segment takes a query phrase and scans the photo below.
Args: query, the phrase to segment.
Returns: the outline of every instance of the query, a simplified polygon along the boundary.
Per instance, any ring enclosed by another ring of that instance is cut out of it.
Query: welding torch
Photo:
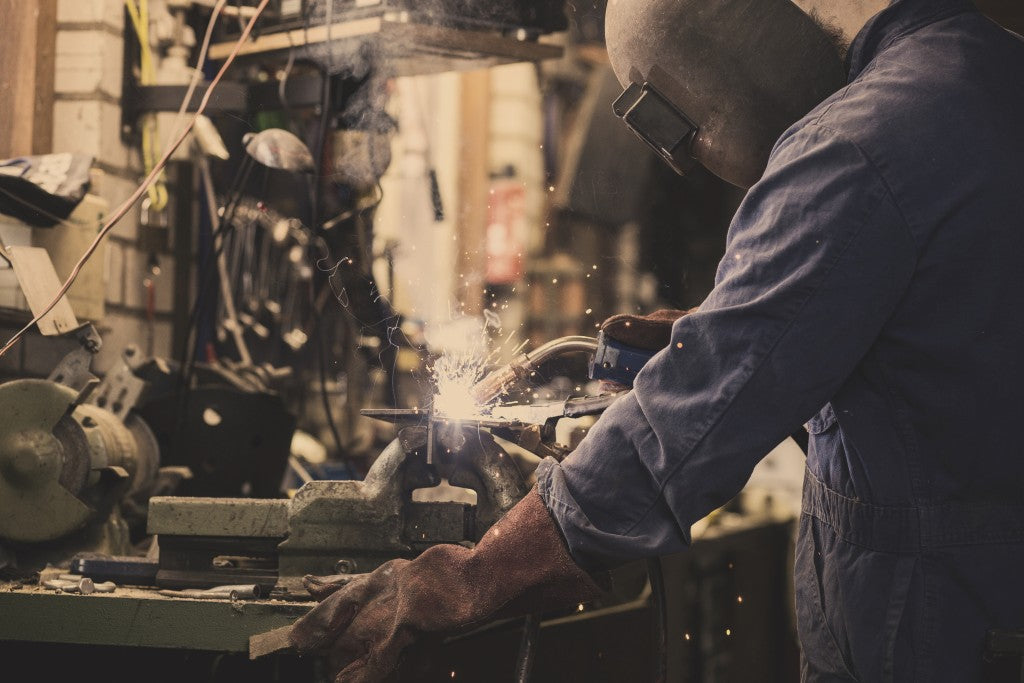
[[[653,356],[654,352],[626,345],[600,332],[597,338],[582,336],[568,336],[550,341],[527,353],[522,354],[508,364],[490,373],[471,388],[471,395],[478,405],[485,405],[495,400],[514,386],[534,374],[542,363],[553,358],[571,353],[582,352],[593,354],[589,367],[589,378],[608,381],[630,388],[636,375],[646,362]]]
[[[495,400],[515,385],[529,377],[536,372],[540,364],[552,358],[576,352],[596,352],[598,345],[596,338],[582,336],[567,336],[547,342],[534,350],[520,355],[507,365],[490,373],[472,387],[470,393],[478,405],[484,405]]]

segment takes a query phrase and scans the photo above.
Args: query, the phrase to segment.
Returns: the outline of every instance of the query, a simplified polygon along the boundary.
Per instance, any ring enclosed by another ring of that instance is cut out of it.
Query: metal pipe
[[[536,349],[523,355],[533,364],[536,365],[556,356],[574,352],[595,352],[597,348],[597,342],[596,338],[584,336],[566,336],[543,344]]]
[[[478,405],[489,403],[535,372],[540,364],[554,357],[577,352],[595,353],[597,348],[597,340],[591,337],[581,336],[567,336],[547,342],[531,352],[522,354],[507,365],[489,374],[471,388],[471,395]]]
[[[205,156],[199,155],[199,166],[210,217],[214,239],[212,247],[215,256],[221,291],[221,302],[225,310],[225,316],[221,323],[232,336],[242,364],[247,366],[252,364],[252,359],[245,341],[243,332],[237,316],[226,260],[221,245],[225,236],[220,228],[221,221],[216,204],[216,198],[209,163]]]

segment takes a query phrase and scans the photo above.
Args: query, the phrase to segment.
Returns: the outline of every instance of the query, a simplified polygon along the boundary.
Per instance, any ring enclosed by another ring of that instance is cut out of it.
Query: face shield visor
[[[693,138],[697,131],[697,126],[665,96],[649,83],[629,83],[622,95],[613,103],[613,112],[632,132],[661,156],[663,160],[679,174],[683,175],[697,163],[691,152]]]

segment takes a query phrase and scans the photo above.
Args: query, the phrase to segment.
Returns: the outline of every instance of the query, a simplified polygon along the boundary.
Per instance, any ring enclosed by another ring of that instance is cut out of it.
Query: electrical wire
[[[154,182],[158,174],[191,131],[199,117],[205,110],[213,93],[223,76],[233,63],[243,45],[248,39],[257,20],[271,0],[261,0],[256,10],[233,49],[211,83],[193,117],[181,133],[167,149],[152,171],[148,174],[140,186],[113,213],[81,257],[52,301],[24,327],[15,334],[0,350],[1,358],[35,325],[56,306],[74,283],[86,262],[92,257],[101,242]]]
[[[667,679],[667,654],[668,612],[665,583],[662,562],[660,557],[654,557],[646,561],[647,570],[651,591],[652,606],[654,614],[654,622],[653,633],[655,653],[655,663],[654,679],[655,683],[665,683]]]
[[[530,614],[525,619],[515,671],[514,683],[528,683],[531,678],[532,669],[535,658],[539,638],[540,624],[541,620],[539,614]]]
[[[137,8],[133,0],[124,0],[140,46],[140,81],[143,86],[155,85],[157,79],[149,33],[149,11],[148,0],[140,0]],[[159,138],[156,115],[147,113],[142,119],[142,159],[147,174],[156,166],[156,148]],[[164,176],[161,170],[154,182],[147,189],[150,208],[155,211],[162,211],[167,207],[168,197]]]

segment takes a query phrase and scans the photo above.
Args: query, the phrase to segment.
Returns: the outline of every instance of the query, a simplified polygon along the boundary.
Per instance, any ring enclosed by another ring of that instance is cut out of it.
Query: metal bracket
[[[177,112],[188,89],[188,85],[159,85],[143,86],[137,83],[130,74],[131,69],[125,69],[125,96],[122,100],[122,141],[128,144],[136,142],[138,119],[145,114],[161,112]],[[205,111],[208,116],[220,113],[245,114],[248,109],[248,87],[241,83],[224,81],[220,83],[211,98]],[[196,89],[189,103],[187,111],[194,112],[198,107],[208,88],[208,84],[200,84]]]
[[[98,381],[91,371],[92,358],[101,348],[102,340],[98,332],[90,322],[74,330],[74,334],[81,347],[69,353],[56,365],[48,377],[50,381],[70,387],[80,393],[80,399],[76,404],[85,400],[86,390]]]
[[[105,409],[114,414],[122,421],[126,420],[130,411],[138,402],[147,386],[146,382],[134,374],[134,370],[139,364],[140,351],[135,345],[129,345],[123,352],[120,362],[108,373],[89,399],[89,403]]]

